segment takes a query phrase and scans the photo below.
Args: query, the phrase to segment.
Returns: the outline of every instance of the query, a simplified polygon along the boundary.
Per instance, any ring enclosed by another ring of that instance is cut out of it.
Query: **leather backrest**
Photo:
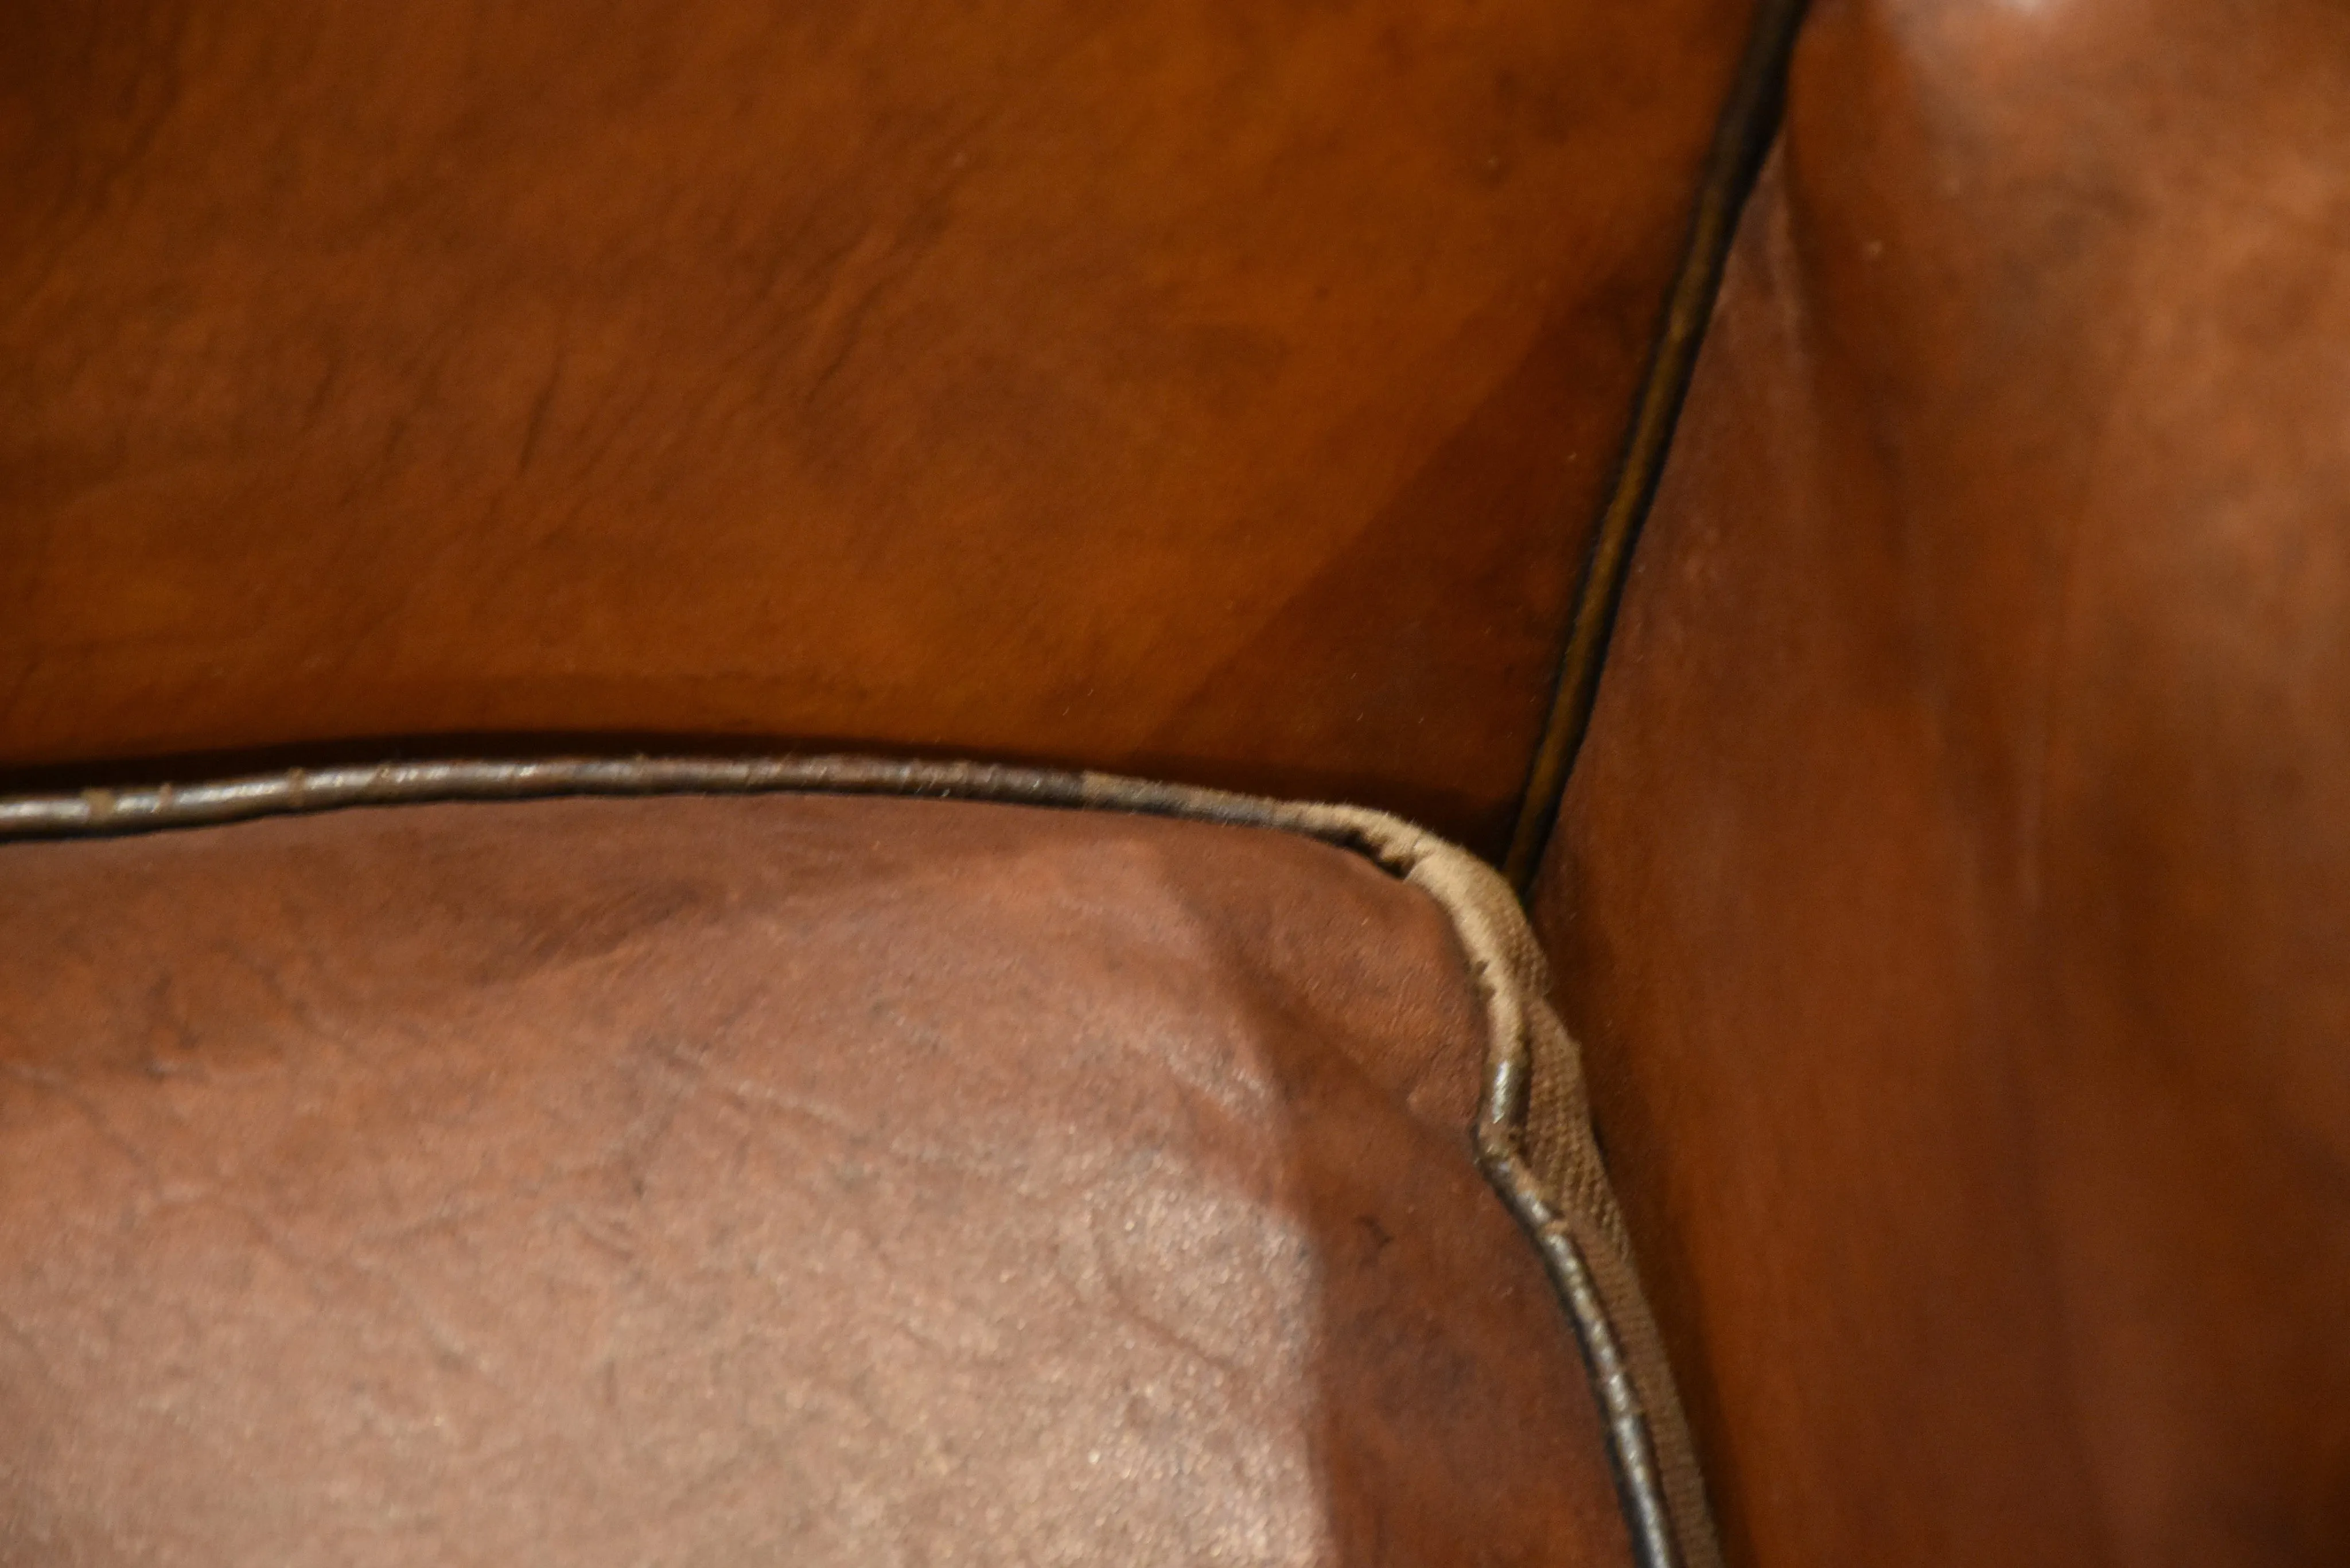
[[[140,0],[109,6],[17,5],[0,16],[0,765],[432,734],[595,732],[992,753],[1383,804],[1487,842],[1503,827],[1542,715],[1582,535],[1608,476],[1745,26],[1746,0],[1262,6],[1212,3],[771,6],[747,0],[355,6]]]

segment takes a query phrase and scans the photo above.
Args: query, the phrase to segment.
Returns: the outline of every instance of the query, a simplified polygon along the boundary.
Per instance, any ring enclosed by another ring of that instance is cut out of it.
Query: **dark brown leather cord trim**
[[[1744,202],[1777,130],[1789,60],[1806,0],[1761,0],[1754,26],[1710,151],[1684,254],[1644,379],[1616,482],[1593,539],[1555,687],[1551,709],[1530,767],[1503,872],[1522,897],[1532,887],[1560,808],[1565,785],[1589,723],[1609,641],[1638,533],[1652,503]]]
[[[915,762],[831,756],[799,758],[588,758],[399,763],[281,772],[219,782],[0,797],[0,841],[169,831],[297,813],[433,802],[522,800],[564,796],[793,792],[925,796],[1053,807],[1105,809],[1296,832],[1361,855],[1431,896],[1451,919],[1486,1015],[1489,1061],[1474,1139],[1485,1174],[1534,1244],[1575,1334],[1600,1411],[1627,1533],[1639,1568],[1719,1568],[1720,1555],[1683,1412],[1592,1135],[1575,1048],[1549,1006],[1542,957],[1513,895],[1484,862],[1401,819],[1365,808],[1296,803],[1116,776],[964,762]]]

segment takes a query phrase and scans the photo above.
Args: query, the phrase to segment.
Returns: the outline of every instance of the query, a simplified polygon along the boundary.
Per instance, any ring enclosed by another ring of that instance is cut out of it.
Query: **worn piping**
[[[1681,1408],[1591,1129],[1577,1050],[1548,1002],[1544,959],[1514,895],[1491,867],[1459,847],[1401,819],[1367,808],[1292,802],[1115,776],[980,763],[829,757],[741,759],[638,757],[399,763],[281,772],[220,782],[0,797],[0,840],[104,836],[216,826],[267,816],[356,807],[588,795],[733,794],[787,792],[939,797],[1052,807],[1104,809],[1296,832],[1357,853],[1428,893],[1450,917],[1487,1020],[1487,1067],[1474,1142],[1488,1178],[1534,1244],[1574,1329],[1593,1386],[1635,1559],[1641,1568],[1719,1568],[1721,1560]]]
[[[1552,705],[1532,761],[1503,870],[1523,898],[1534,883],[1559,812],[1566,784],[1590,722],[1608,645],[1640,529],[1654,498],[1743,206],[1777,127],[1789,61],[1805,0],[1762,0],[1709,152],[1683,254],[1640,390],[1616,481],[1594,535],[1553,692]]]

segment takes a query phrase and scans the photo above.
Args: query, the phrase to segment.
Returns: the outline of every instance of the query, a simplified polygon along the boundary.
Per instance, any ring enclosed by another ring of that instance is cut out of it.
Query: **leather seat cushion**
[[[1621,1563],[1628,1552],[1585,1370],[1538,1260],[1474,1166],[1469,1137],[1483,1049],[1479,1006],[1445,916],[1430,898],[1340,849],[1258,828],[966,803],[787,796],[406,805],[89,841],[0,845],[0,1555],[36,1563]]]

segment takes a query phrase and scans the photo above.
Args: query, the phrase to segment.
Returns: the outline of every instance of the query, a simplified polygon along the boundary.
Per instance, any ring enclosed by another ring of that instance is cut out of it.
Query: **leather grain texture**
[[[1823,4],[1798,56],[1783,152],[1752,206],[1639,557],[1540,907],[1617,1184],[1683,1383],[1732,1563],[2304,1565],[2350,1556],[2350,14],[2333,5],[1938,4]]]
[[[0,766],[432,734],[745,736],[1054,761],[1391,807],[1492,848],[1522,780],[1550,685],[1585,529],[1599,507],[1747,25],[1747,0],[1237,5],[1213,0],[773,6],[756,0],[428,0],[400,6],[50,1],[0,9]]]
[[[1259,829],[956,803],[782,797],[409,805],[0,851],[0,1556],[34,1563],[1198,1562],[1621,1564],[1627,1544],[1584,1368],[1541,1265],[1471,1157],[1485,1021],[1438,903],[1346,851]]]

